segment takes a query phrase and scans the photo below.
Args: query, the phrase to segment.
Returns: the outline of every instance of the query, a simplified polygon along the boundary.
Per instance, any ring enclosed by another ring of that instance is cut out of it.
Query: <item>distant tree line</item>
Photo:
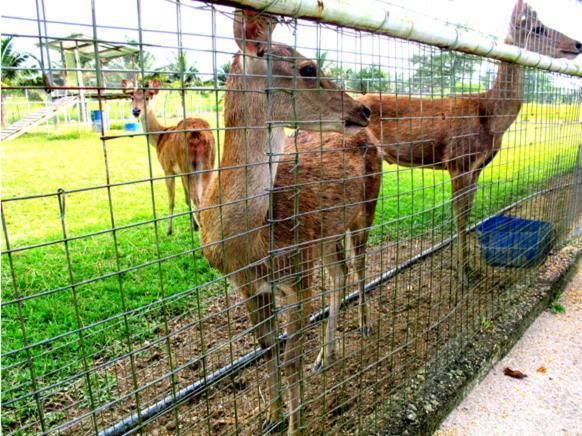
[[[491,74],[486,74],[476,77],[483,59],[477,56],[449,51],[441,51],[437,53],[413,54],[410,58],[411,74],[399,73],[392,75],[378,64],[344,67],[329,60],[327,51],[320,53],[318,57],[319,68],[330,78],[349,91],[359,93],[375,92],[390,93],[412,93],[426,95],[447,95],[464,92],[479,92],[490,88],[492,84]],[[165,65],[156,67],[156,60],[153,54],[144,49],[138,53],[114,59],[106,64],[105,83],[114,85],[124,78],[129,78],[126,71],[137,70],[133,77],[142,77],[146,81],[156,79],[171,87],[205,87],[224,86],[231,67],[230,61],[224,64],[211,74],[202,74],[194,62],[190,61],[186,52],[176,52]],[[12,37],[2,39],[2,85],[35,86],[43,86],[38,59],[28,53],[19,53],[14,50]],[[575,100],[579,93],[575,90],[562,92],[562,89],[555,85],[547,72],[527,68],[525,73],[524,86],[524,97],[527,102],[550,103]],[[82,69],[90,72],[85,84],[95,83],[95,58],[90,56],[80,58]],[[138,46],[138,42],[131,39],[127,41],[128,46]],[[52,59],[55,68],[63,67]]]

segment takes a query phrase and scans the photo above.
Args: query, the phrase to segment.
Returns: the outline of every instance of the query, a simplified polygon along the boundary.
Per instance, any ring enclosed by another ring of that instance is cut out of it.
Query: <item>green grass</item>
[[[566,309],[562,302],[562,300],[563,292],[559,292],[552,296],[552,297],[549,303],[549,308],[552,313],[557,315],[558,314],[562,314],[566,312]]]
[[[474,222],[492,214],[501,208],[545,186],[548,179],[571,172],[575,165],[579,142],[582,136],[582,126],[570,124],[557,125],[529,124],[520,124],[519,130],[510,130],[504,137],[502,148],[493,161],[483,171],[479,179],[479,187],[469,222]],[[446,233],[454,229],[454,225],[450,203],[451,197],[450,177],[446,171],[435,171],[401,167],[385,164],[383,182],[375,219],[375,228],[372,234],[372,239],[377,242],[386,239],[394,239],[398,237],[423,235],[427,230]]]
[[[65,244],[59,243],[3,256],[2,283],[4,303],[32,295],[20,303],[2,307],[2,341],[4,353],[87,326],[100,323],[86,330],[31,349],[29,355],[22,351],[3,358],[3,401],[31,391],[30,370],[25,359],[32,358],[39,388],[76,373],[89,366],[127,350],[126,337],[135,345],[153,337],[165,320],[186,314],[195,318],[199,302],[203,309],[211,294],[223,291],[221,285],[201,286],[219,276],[194,249],[199,243],[198,234],[191,232],[188,216],[176,217],[174,236],[165,236],[165,220],[132,227],[111,234],[112,222],[119,227],[167,216],[166,188],[163,180],[149,181],[151,168],[153,177],[163,176],[153,149],[149,149],[143,137],[124,137],[103,143],[95,133],[73,131],[48,135],[42,133],[28,134],[3,145],[3,198],[50,193],[120,183],[137,182],[108,189],[91,189],[66,195],[64,213],[61,217],[58,195],[4,203],[3,210],[10,246],[14,248],[57,241],[63,238],[63,222],[68,237],[80,237]],[[569,124],[520,124],[519,129],[506,133],[502,151],[483,173],[472,217],[473,221],[489,214],[544,185],[549,178],[572,171],[582,134],[582,126]],[[450,208],[450,180],[445,172],[402,168],[386,165],[373,236],[374,242],[401,237],[418,237],[429,231],[448,232],[453,229]],[[35,409],[31,399],[4,414],[4,426],[10,426]],[[186,211],[181,186],[177,183],[177,213]],[[88,283],[42,295],[38,294],[84,281]],[[125,318],[110,318],[130,310],[136,310]],[[94,383],[111,384],[95,375]],[[217,118],[212,114],[207,120],[215,127]],[[172,295],[178,297],[161,304],[164,298]],[[548,108],[536,108],[538,115]]]

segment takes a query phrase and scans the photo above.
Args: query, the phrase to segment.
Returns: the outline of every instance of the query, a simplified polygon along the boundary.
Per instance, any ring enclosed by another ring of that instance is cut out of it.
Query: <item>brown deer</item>
[[[180,175],[185,193],[185,201],[189,208],[192,203],[197,207],[201,204],[204,189],[207,185],[214,167],[215,153],[215,141],[209,125],[205,120],[197,118],[187,118],[181,121],[175,126],[168,127],[161,125],[157,118],[153,107],[152,100],[159,92],[158,81],[154,80],[149,84],[145,84],[144,89],[139,89],[132,81],[122,80],[122,86],[126,95],[132,98],[132,114],[141,121],[144,130],[147,134],[149,144],[155,146],[159,162],[164,172],[169,202],[169,215],[167,229],[167,235],[172,234],[174,208],[175,204],[175,177]],[[193,228],[198,229],[197,216],[193,214]]]
[[[263,429],[268,430],[280,421],[281,401],[277,386],[275,294],[284,299],[288,308],[287,337],[283,357],[288,389],[289,435],[298,432],[301,409],[299,379],[301,356],[299,337],[307,314],[314,262],[321,258],[331,274],[334,288],[331,292],[330,315],[324,343],[314,366],[317,371],[330,362],[335,348],[335,323],[340,303],[339,290],[345,286],[345,267],[338,248],[346,233],[360,221],[367,221],[366,214],[373,213],[380,183],[381,159],[375,146],[376,140],[366,129],[370,113],[366,106],[356,102],[322,75],[315,63],[287,45],[270,43],[270,35],[276,23],[271,16],[236,10],[234,22],[234,35],[240,51],[234,58],[227,82],[224,107],[225,129],[224,148],[220,171],[214,174],[206,190],[200,216],[203,251],[211,265],[223,272],[244,300],[259,343],[265,351],[270,401],[269,413]],[[296,123],[306,130],[346,132],[326,137],[321,145],[318,137],[300,136],[296,149],[285,148],[284,126],[295,127]]]
[[[500,62],[496,79],[490,91],[437,99],[429,99],[388,95],[365,95],[357,100],[362,103],[368,105],[372,111],[370,127],[382,144],[384,158],[387,162],[404,166],[448,170],[451,177],[453,196],[452,205],[458,231],[457,254],[459,280],[467,286],[475,273],[464,263],[469,256],[465,238],[465,231],[477,186],[477,182],[480,172],[494,157],[500,149],[502,136],[515,120],[522,105],[523,93],[524,69],[519,64]],[[538,18],[537,13],[521,0],[518,0],[513,10],[506,42],[532,51],[557,58],[575,58],[582,50],[582,44],[544,25]]]

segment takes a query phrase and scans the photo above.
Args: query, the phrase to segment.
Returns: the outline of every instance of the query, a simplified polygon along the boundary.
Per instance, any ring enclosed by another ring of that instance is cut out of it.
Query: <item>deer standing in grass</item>
[[[334,288],[331,292],[330,314],[325,340],[314,367],[317,371],[331,362],[335,345],[335,324],[340,304],[340,289],[345,287],[345,266],[338,249],[347,231],[359,221],[368,221],[367,214],[373,213],[380,183],[381,158],[375,145],[378,141],[364,129],[369,119],[369,109],[339,90],[320,73],[315,63],[287,45],[270,43],[270,35],[276,23],[273,17],[263,14],[235,11],[234,34],[240,51],[234,58],[227,82],[224,107],[225,127],[224,148],[220,172],[213,174],[204,196],[203,207],[200,213],[201,235],[204,253],[211,265],[223,272],[244,300],[259,343],[265,351],[270,402],[268,416],[263,429],[268,430],[281,420],[281,400],[277,386],[275,292],[283,298],[288,308],[286,329],[288,337],[283,357],[288,389],[288,434],[300,432],[300,330],[306,319],[314,264],[320,257],[332,277]],[[344,132],[348,135],[327,136],[323,145],[313,137],[300,140],[297,149],[283,149],[286,139],[284,127],[295,127],[297,122],[306,130]]]
[[[474,274],[469,265],[465,264],[468,254],[465,236],[465,230],[477,187],[477,181],[481,171],[495,157],[501,146],[502,136],[516,119],[523,102],[524,68],[516,63],[500,62],[496,79],[490,91],[437,99],[430,99],[369,94],[357,100],[369,106],[372,112],[370,127],[382,144],[384,158],[387,162],[404,166],[448,170],[451,177],[453,195],[452,206],[458,232],[457,247],[458,273],[460,282],[468,285]],[[544,25],[537,17],[537,13],[521,0],[518,0],[513,10],[508,34],[505,42],[532,51],[557,58],[575,58],[582,50],[582,44]]]
[[[169,211],[167,234],[171,236],[173,228],[173,218],[175,203],[175,177],[180,175],[185,193],[185,201],[189,208],[194,204],[197,208],[201,204],[203,192],[209,181],[214,164],[215,156],[215,140],[207,121],[197,118],[187,118],[181,121],[175,126],[168,127],[161,125],[157,118],[153,107],[152,100],[159,91],[157,80],[153,80],[150,85],[146,84],[145,89],[139,89],[130,81],[122,79],[122,86],[126,95],[132,98],[132,114],[141,121],[144,130],[147,134],[149,143],[155,146],[158,159],[166,177],[165,181],[168,193]],[[194,229],[198,228],[196,214],[192,214]]]

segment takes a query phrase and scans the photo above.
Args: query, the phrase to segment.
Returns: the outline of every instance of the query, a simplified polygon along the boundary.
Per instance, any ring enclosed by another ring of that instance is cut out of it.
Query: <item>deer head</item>
[[[142,113],[146,113],[147,107],[147,102],[151,100],[159,92],[158,85],[159,85],[157,80],[153,80],[150,84],[146,83],[143,89],[138,89],[136,84],[131,81],[123,79],[121,83],[125,94],[131,97],[132,101],[132,113],[135,118],[139,118]]]
[[[575,59],[582,51],[582,44],[579,42],[557,31],[546,26],[539,20],[537,12],[522,0],[518,0],[513,9],[508,38],[509,42],[515,45],[538,53],[556,58],[560,58]]]
[[[271,16],[254,12],[236,10],[234,22],[234,35],[241,52],[242,65],[238,66],[231,73],[230,80],[242,80],[245,84],[245,89],[264,93],[268,91],[272,97],[270,117],[272,121],[288,127],[300,127],[306,130],[319,130],[355,132],[368,125],[371,114],[369,108],[353,99],[335,86],[330,80],[325,77],[314,61],[305,57],[289,46],[277,43],[270,44],[270,35],[276,25],[276,19]]]

